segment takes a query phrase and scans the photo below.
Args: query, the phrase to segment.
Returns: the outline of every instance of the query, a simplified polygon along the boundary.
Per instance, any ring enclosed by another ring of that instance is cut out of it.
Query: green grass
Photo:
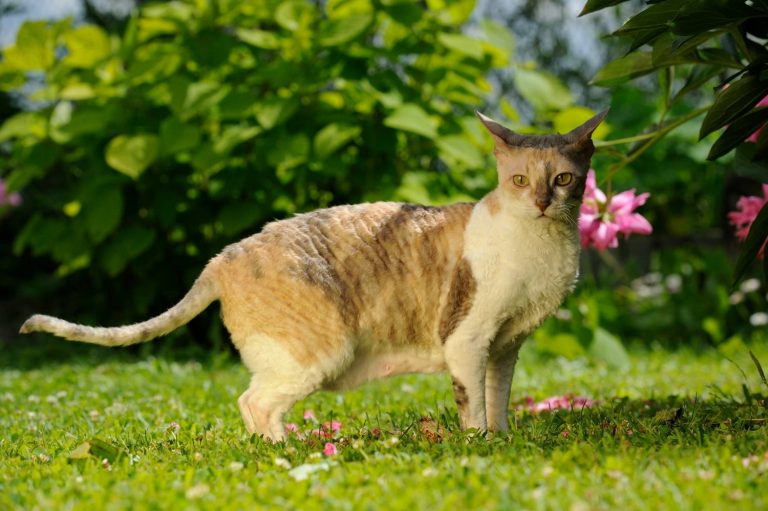
[[[239,363],[223,356],[197,360],[140,355],[73,344],[24,340],[24,344],[6,344],[0,356],[0,509],[304,509],[660,509],[766,509],[768,505],[768,426],[763,383],[743,349],[731,362],[715,351],[632,351],[632,368],[619,372],[583,360],[545,359],[527,346],[518,367],[512,394],[518,399],[572,393],[600,400],[600,406],[591,409],[538,414],[510,411],[513,431],[503,436],[472,438],[459,433],[447,376],[409,376],[374,383],[345,394],[319,393],[298,404],[287,419],[302,425],[302,410],[312,409],[320,421],[341,420],[337,456],[321,456],[324,440],[291,438],[286,445],[271,445],[246,435],[235,403],[247,383],[249,377]],[[93,456],[71,461],[70,452],[92,438],[107,444]],[[440,426],[441,439],[421,430],[421,417],[432,416]],[[294,468],[307,464],[318,470],[297,481]],[[768,361],[768,347],[752,347],[761,360]]]

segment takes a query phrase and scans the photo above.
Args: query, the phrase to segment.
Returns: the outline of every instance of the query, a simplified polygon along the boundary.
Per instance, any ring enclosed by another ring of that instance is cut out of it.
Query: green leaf
[[[221,224],[224,235],[229,236],[233,236],[254,225],[260,219],[260,208],[254,204],[249,202],[237,202],[226,205],[219,213],[218,220]]]
[[[504,51],[510,59],[513,54],[515,53],[516,44],[514,36],[510,30],[496,22],[491,20],[482,20],[480,24],[486,39],[495,47]]]
[[[341,18],[324,20],[321,24],[318,33],[318,43],[322,46],[330,47],[347,43],[364,33],[373,21],[373,14],[362,14]]]
[[[464,55],[476,60],[482,60],[484,52],[483,52],[482,41],[460,34],[448,33],[440,33],[438,36],[438,41],[445,47],[462,55]]]
[[[45,118],[41,112],[21,112],[7,119],[0,127],[0,143],[13,138],[22,138],[31,137],[37,139],[41,139],[46,136],[47,128],[47,123]]]
[[[630,364],[630,360],[626,350],[620,340],[602,327],[596,327],[593,338],[588,350],[590,355],[595,358],[604,361],[610,366],[619,369],[627,368]]]
[[[550,74],[542,71],[525,69],[518,66],[513,77],[515,85],[519,93],[533,106],[535,110],[541,112],[551,110],[559,110],[565,108],[573,103],[573,97],[571,93],[557,78]]]
[[[625,2],[629,0],[587,0],[587,1],[579,15],[580,16],[598,11],[599,10]]]
[[[95,25],[83,25],[64,34],[64,39],[68,52],[66,58],[62,61],[71,67],[88,68],[101,61],[111,54],[111,50],[109,37],[103,29]]]
[[[546,335],[544,334],[535,336],[536,346],[543,351],[550,354],[564,357],[570,359],[574,359],[585,355],[585,351],[575,335],[566,333],[560,333],[553,335]]]
[[[655,4],[628,20],[619,30],[615,32],[615,35],[632,37],[633,40],[628,51],[632,51],[644,44],[648,43],[658,36],[663,34],[669,31],[670,25],[679,13],[682,6],[690,0],[666,0]]]
[[[242,125],[231,125],[225,127],[220,134],[214,137],[213,146],[214,151],[220,154],[224,154],[229,153],[235,147],[241,143],[250,139],[262,132],[261,128],[256,126]]]
[[[415,133],[433,139],[437,137],[437,123],[418,105],[411,103],[404,103],[397,108],[389,116],[384,119],[384,125],[395,129]]]
[[[213,81],[202,81],[189,83],[189,80],[181,79],[173,82],[171,86],[172,90],[171,108],[178,117],[182,120],[186,120],[202,112],[210,110],[213,106],[219,103],[229,92],[229,87]]]
[[[130,226],[124,230],[120,231],[101,252],[100,261],[103,268],[110,276],[114,276],[120,273],[128,263],[149,249],[155,238],[155,233],[151,230],[147,228],[139,226]]]
[[[46,21],[26,21],[18,31],[15,45],[5,49],[3,53],[3,63],[5,67],[22,71],[28,71],[45,70],[52,66],[54,62],[55,36]]]
[[[438,138],[436,143],[442,157],[452,159],[462,163],[472,168],[481,168],[486,163],[482,153],[466,137],[459,135],[449,135]]]
[[[170,155],[190,150],[197,146],[201,138],[200,130],[194,125],[185,123],[175,117],[170,117],[163,121],[160,126],[159,143],[159,155]]]
[[[110,167],[136,180],[156,159],[159,151],[159,140],[157,135],[146,134],[128,135],[119,135],[113,138],[109,143],[107,147],[105,156],[106,160]]]
[[[75,103],[68,101],[63,101],[58,103],[51,113],[50,124],[50,133],[51,139],[60,144],[65,144],[82,135],[95,134],[101,135],[114,118],[115,111],[111,104],[105,107],[83,106],[75,107]]]
[[[753,133],[768,121],[768,108],[760,108],[749,112],[731,123],[712,146],[707,157],[708,160],[714,160],[726,154],[742,143]]]
[[[281,1],[275,11],[275,20],[281,27],[290,31],[296,31],[303,27],[308,27],[311,23],[314,17],[315,11],[314,7],[302,0]]]
[[[304,163],[308,160],[310,149],[310,143],[308,138],[304,133],[299,133],[291,136],[284,136],[279,138],[271,149],[267,154],[267,162],[276,168],[280,172],[293,168]]]
[[[752,74],[746,74],[740,79],[726,87],[716,96],[714,104],[707,113],[701,124],[699,139],[703,138],[710,133],[732,122],[741,115],[754,107],[768,92],[768,80],[762,81]]]
[[[751,18],[759,19],[761,12],[742,1],[724,0],[689,0],[683,4],[679,12],[671,23],[670,28],[674,33],[682,35],[690,35],[697,34],[739,23]],[[762,13],[764,19],[766,14]]]
[[[475,7],[475,0],[427,0],[427,6],[429,10],[435,13],[440,21],[446,25],[459,26],[468,21]]]
[[[332,123],[323,128],[315,134],[313,145],[314,153],[318,159],[325,159],[352,139],[358,136],[362,129],[358,126],[348,124]]]
[[[756,258],[761,248],[768,238],[768,202],[761,209],[757,216],[751,225],[749,231],[735,265],[732,286],[735,286],[742,278],[751,264]]]
[[[281,45],[280,38],[276,35],[274,33],[262,30],[245,28],[238,28],[235,33],[239,39],[253,46],[264,49],[278,49]]]
[[[610,62],[598,71],[592,81],[594,84],[607,87],[621,84],[635,78],[652,72],[656,67],[653,63],[651,52],[633,52],[625,56]]]
[[[294,97],[290,97],[286,98],[277,96],[260,101],[253,106],[255,115],[260,125],[266,130],[268,130],[286,121],[295,111],[299,105],[298,100]]]
[[[97,186],[83,198],[82,217],[87,232],[92,241],[96,244],[100,243],[117,228],[121,221],[123,214],[123,197],[120,188],[115,186]]]

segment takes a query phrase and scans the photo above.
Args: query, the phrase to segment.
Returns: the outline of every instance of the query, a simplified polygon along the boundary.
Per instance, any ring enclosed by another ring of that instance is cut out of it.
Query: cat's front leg
[[[448,339],[445,345],[445,357],[449,372],[452,378],[454,393],[462,429],[475,429],[481,432],[487,432],[487,426],[485,388],[485,377],[488,358],[488,350],[490,343],[490,336],[464,335],[458,332]]]
[[[505,347],[497,353],[491,352],[487,365],[485,389],[486,387],[486,406],[488,422],[488,427],[490,431],[504,432],[508,431],[508,409],[511,384],[518,355],[520,344],[516,342]]]

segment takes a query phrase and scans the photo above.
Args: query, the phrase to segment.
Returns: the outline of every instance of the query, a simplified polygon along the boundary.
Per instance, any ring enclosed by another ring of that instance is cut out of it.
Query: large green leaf
[[[175,117],[169,117],[160,125],[159,144],[159,151],[161,155],[170,155],[190,150],[196,147],[201,138],[200,130],[196,125],[185,123]]]
[[[743,1],[725,0],[688,0],[681,7],[679,12],[670,24],[670,28],[674,33],[682,35],[690,35],[699,34],[714,29],[722,28],[734,25],[748,19],[759,19],[761,12]],[[763,18],[768,22],[763,12]]]
[[[747,74],[721,91],[717,96],[714,103],[703,120],[700,130],[699,139],[703,138],[710,133],[732,122],[741,115],[754,107],[768,92],[768,80],[762,80],[751,74]]]
[[[599,10],[625,2],[629,0],[587,0],[587,1],[579,15],[580,16],[598,11]]]
[[[630,364],[630,360],[626,350],[620,340],[608,331],[601,327],[597,327],[594,331],[593,338],[588,350],[590,355],[597,359],[604,361],[610,366],[619,369],[627,368]]]
[[[468,21],[475,7],[475,0],[426,0],[427,7],[438,15],[438,19],[444,24],[448,25],[459,26]]]
[[[267,162],[272,166],[276,167],[278,174],[307,162],[310,151],[310,143],[308,138],[304,133],[300,133],[293,135],[280,137],[267,154]]]
[[[156,160],[159,150],[159,140],[157,135],[146,134],[128,135],[118,135],[111,140],[107,147],[105,156],[108,164],[114,169],[132,178],[136,179]]]
[[[78,136],[93,134],[101,135],[114,118],[115,110],[112,105],[100,107],[88,106],[81,106],[75,107],[75,103],[68,101],[63,101],[58,103],[52,112],[49,125],[51,139],[60,144],[65,144],[70,142]]]
[[[418,105],[411,103],[404,103],[397,108],[389,116],[384,119],[384,124],[389,127],[400,130],[415,133],[433,139],[437,137],[437,123]]]
[[[650,42],[656,37],[667,32],[671,24],[680,11],[681,7],[690,0],[665,0],[665,1],[653,4],[647,9],[636,15],[626,22],[615,34],[621,36],[631,37],[633,39],[630,45],[629,51],[632,51],[644,44]]]
[[[507,56],[510,58],[515,53],[516,44],[514,36],[509,29],[494,21],[490,20],[482,20],[480,25],[486,38],[493,46],[506,52]]]
[[[91,190],[83,199],[83,205],[81,213],[88,234],[91,240],[96,244],[100,243],[118,227],[123,215],[123,197],[120,188],[116,186],[100,186]]]
[[[726,154],[745,141],[748,137],[762,126],[768,121],[768,108],[761,108],[750,112],[734,121],[721,135],[715,143],[713,144],[707,157],[708,160],[714,160]]]
[[[346,17],[324,20],[321,24],[317,34],[318,38],[318,43],[322,46],[338,46],[349,42],[363,34],[373,21],[373,14],[364,14]]]
[[[145,227],[137,226],[131,226],[119,232],[101,252],[100,263],[109,276],[114,276],[121,272],[128,263],[149,249],[155,238],[155,233],[151,230]]]
[[[444,32],[438,35],[438,41],[447,48],[455,52],[469,57],[478,60],[483,58],[483,49],[481,41],[465,35]]]
[[[257,102],[253,107],[254,113],[260,125],[265,129],[270,129],[286,121],[295,111],[299,105],[298,100],[294,97],[283,97],[276,96]]]
[[[516,69],[513,79],[519,93],[538,111],[559,110],[568,106],[573,103],[573,97],[570,91],[555,77],[549,73],[541,71],[521,68]]]
[[[358,136],[361,131],[361,127],[353,125],[338,123],[331,123],[323,128],[315,134],[313,145],[314,149],[314,153],[318,159],[324,159],[343,146],[352,139]]]
[[[84,25],[64,34],[64,39],[68,53],[63,63],[73,67],[89,68],[109,55],[111,51],[109,37],[103,29],[95,25]]]
[[[290,31],[298,31],[299,29],[308,27],[314,18],[315,12],[315,8],[304,0],[287,0],[279,3],[275,11],[275,21],[282,27]]]
[[[601,69],[592,80],[594,84],[602,86],[612,86],[620,84],[635,78],[652,72],[657,67],[653,64],[651,52],[636,51],[609,63]]]
[[[12,138],[19,137],[19,138],[32,137],[38,139],[45,137],[47,129],[47,123],[44,115],[40,112],[21,112],[7,119],[0,127],[0,143]]]
[[[438,138],[436,143],[440,152],[441,157],[458,161],[472,168],[480,168],[484,165],[485,161],[482,154],[475,145],[472,144],[466,137],[459,135],[449,135]]]
[[[257,29],[245,28],[236,29],[236,34],[239,39],[251,45],[264,49],[275,49],[279,48],[281,44],[280,39],[277,35],[271,32]]]
[[[220,154],[225,154],[230,152],[236,146],[256,136],[263,131],[259,126],[252,126],[245,124],[226,126],[221,133],[214,137],[213,150]]]
[[[7,48],[3,52],[3,63],[6,67],[23,71],[45,70],[54,64],[55,36],[49,27],[47,21],[27,21],[20,28],[18,32],[15,45]]]

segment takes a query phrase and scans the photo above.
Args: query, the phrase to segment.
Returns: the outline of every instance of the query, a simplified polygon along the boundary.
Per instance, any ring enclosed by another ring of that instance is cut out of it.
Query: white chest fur
[[[572,290],[578,275],[579,242],[576,228],[548,218],[529,218],[513,217],[502,212],[492,215],[485,207],[478,207],[474,211],[466,229],[464,255],[469,262],[478,285],[470,315],[497,330],[503,324],[506,331],[500,333],[509,340],[529,333],[549,315],[554,312],[568,293]]]

